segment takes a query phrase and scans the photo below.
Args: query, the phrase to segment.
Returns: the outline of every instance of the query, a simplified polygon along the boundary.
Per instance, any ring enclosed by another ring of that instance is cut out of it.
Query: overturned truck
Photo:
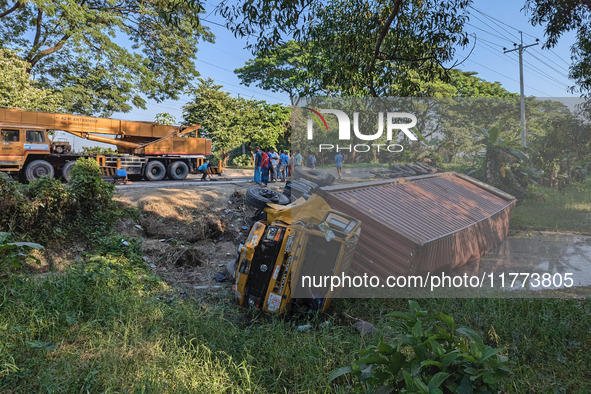
[[[369,275],[383,279],[389,276],[433,273],[454,269],[479,258],[506,238],[509,228],[509,219],[516,202],[514,197],[468,176],[453,172],[445,172],[418,176],[314,188],[314,192],[288,205],[269,204],[262,219],[253,224],[246,244],[240,251],[237,267],[235,293],[241,305],[255,307],[271,312],[283,312],[290,304],[292,296],[303,297],[308,305],[317,305],[322,312],[338,291],[327,286],[311,289],[302,288],[300,278],[304,275]],[[280,228],[288,237],[270,248],[264,244],[278,235],[274,228]],[[325,236],[321,244],[306,234],[312,231]],[[298,237],[298,248],[307,253],[294,253],[293,243],[287,239]],[[277,293],[277,289],[290,288],[289,292]],[[328,250],[334,251],[329,259],[325,257]],[[277,277],[281,277],[281,287],[277,286]]]

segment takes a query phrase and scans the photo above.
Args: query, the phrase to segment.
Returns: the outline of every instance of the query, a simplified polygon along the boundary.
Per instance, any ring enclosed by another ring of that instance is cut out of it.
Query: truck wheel
[[[168,170],[168,177],[173,180],[182,180],[186,178],[189,172],[189,168],[187,164],[185,162],[181,161],[174,161],[169,165]]]
[[[76,162],[74,161],[68,161],[70,162],[66,162],[62,168],[61,173],[63,180],[67,182],[70,182],[71,178],[71,172]]]
[[[48,177],[53,178],[55,173],[53,168],[50,163],[44,160],[36,160],[29,163],[26,168],[25,173],[25,177],[28,182],[34,181],[44,176]]]
[[[158,161],[154,160],[147,163],[145,170],[145,178],[150,181],[160,181],[166,176],[166,170],[165,165]]]
[[[253,207],[261,209],[265,207],[269,203],[277,204],[282,205],[286,205],[290,203],[290,199],[286,196],[276,191],[261,187],[252,187],[247,190],[245,200],[247,204]]]

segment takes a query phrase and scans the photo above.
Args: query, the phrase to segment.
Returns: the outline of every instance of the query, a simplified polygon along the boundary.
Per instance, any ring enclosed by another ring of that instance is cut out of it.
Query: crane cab
[[[45,129],[37,128],[22,128],[0,125],[0,168],[7,171],[14,170],[18,171],[22,168],[26,161],[28,156],[32,154],[48,154],[50,150],[50,143]]]

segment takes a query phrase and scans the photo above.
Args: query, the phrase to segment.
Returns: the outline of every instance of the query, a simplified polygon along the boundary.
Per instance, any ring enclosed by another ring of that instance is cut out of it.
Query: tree
[[[276,48],[290,50],[294,47],[281,48],[288,36],[301,44],[308,54],[304,59],[307,71],[322,82],[322,86],[334,88],[332,93],[348,96],[403,96],[414,95],[420,89],[410,74],[414,71],[425,82],[442,76],[443,64],[453,60],[456,46],[467,46],[469,37],[462,30],[467,17],[464,11],[471,0],[438,0],[384,1],[332,0],[324,2],[313,0],[297,2],[286,0],[277,1],[261,0],[241,0],[236,3],[224,0],[218,8],[236,34],[244,37],[256,37],[255,43],[249,38],[250,46],[258,56],[273,56]]]
[[[308,48],[312,45],[291,40],[274,48],[266,53],[259,53],[255,58],[248,61],[244,67],[235,70],[235,72],[245,85],[255,84],[262,89],[277,92],[285,92],[289,95],[293,105],[296,97],[310,96],[318,93],[328,94],[331,89],[323,85],[321,80],[308,69],[311,62],[319,62],[323,59],[313,58]]]
[[[278,104],[269,104],[263,101],[234,98],[227,92],[221,91],[222,85],[215,85],[212,79],[202,79],[194,92],[195,98],[183,108],[183,113],[186,124],[200,124],[202,135],[212,139],[214,150],[226,166],[230,155],[231,151],[243,144],[251,148],[253,144],[265,147],[275,147],[279,144],[286,144],[287,142],[290,120],[290,109]]]
[[[553,48],[564,33],[569,31],[576,30],[577,42],[571,46],[572,62],[569,73],[569,77],[575,80],[577,86],[570,87],[572,92],[578,88],[583,96],[588,96],[591,91],[591,1],[587,0],[526,0],[524,10],[531,14],[530,21],[533,25],[545,25],[545,35],[547,39],[543,47],[547,49]]]
[[[522,161],[527,161],[527,157],[519,145],[519,130],[511,134],[505,127],[504,122],[500,122],[489,129],[481,128],[475,136],[475,143],[485,149],[485,153],[480,170],[480,176],[489,184],[506,191],[521,199],[527,197],[526,183],[520,184],[514,173],[514,168],[512,164],[518,164]]]
[[[193,100],[183,107],[183,113],[186,124],[198,124],[202,126],[200,133],[205,137],[212,139],[215,151],[219,154],[220,158],[225,166],[228,160],[230,151],[241,143],[243,139],[243,133],[241,132],[240,115],[241,111],[237,106],[237,100],[230,96],[228,92],[221,91],[222,85],[215,85],[213,79],[201,79],[197,89],[192,93],[195,97]]]
[[[50,89],[40,87],[38,83],[32,80],[27,70],[27,63],[19,59],[13,51],[0,48],[0,107],[11,108],[15,108],[25,110],[38,110],[50,112],[58,112],[62,99],[60,94]]]
[[[39,0],[11,2],[7,0],[0,0],[0,47],[16,49],[20,58],[27,63],[27,68],[43,86],[62,91],[66,111],[86,114],[109,114],[115,111],[129,111],[134,106],[145,108],[145,97],[159,101],[165,99],[177,99],[193,79],[198,75],[192,61],[196,56],[198,40],[212,41],[213,37],[207,28],[200,25],[198,16],[204,10],[198,0],[125,0],[118,2],[110,0],[58,0],[50,2]]]

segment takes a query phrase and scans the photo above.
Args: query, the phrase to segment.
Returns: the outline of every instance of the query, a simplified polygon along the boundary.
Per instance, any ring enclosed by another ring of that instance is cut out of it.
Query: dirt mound
[[[148,263],[169,267],[176,266],[193,267],[202,266],[209,261],[199,247],[180,244],[172,244],[156,240],[146,240],[142,245],[142,250]]]
[[[218,239],[226,232],[228,226],[226,221],[212,213],[196,213],[182,216],[181,218],[163,216],[150,212],[144,212],[141,216],[139,222],[148,237],[152,238],[167,239],[175,239],[181,241],[192,242],[192,243],[207,239]]]

